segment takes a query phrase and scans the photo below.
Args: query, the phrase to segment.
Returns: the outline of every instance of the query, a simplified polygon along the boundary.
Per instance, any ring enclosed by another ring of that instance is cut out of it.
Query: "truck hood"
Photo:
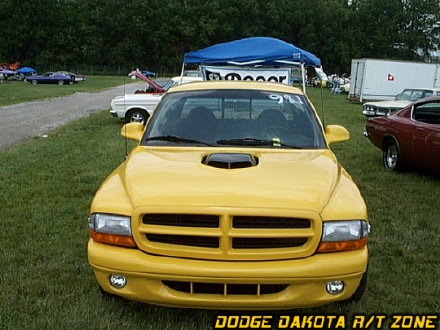
[[[370,102],[364,103],[364,107],[368,105],[368,106],[372,106],[382,108],[394,108],[398,109],[403,108],[410,104],[411,103],[410,101],[402,100],[390,100],[388,101]]]
[[[203,159],[211,153],[232,152],[237,153],[237,150],[202,149],[198,148],[168,151],[159,148],[137,147],[118,171],[128,199],[134,208],[144,206],[164,206],[195,205],[211,207],[241,207],[292,208],[319,212],[323,210],[339,181],[341,168],[331,150],[282,150],[254,149],[240,150],[240,153],[248,153],[258,158],[258,164],[251,167],[236,169],[223,169],[203,164]]]
[[[138,70],[132,71],[133,72],[129,73],[129,76],[133,77],[137,77],[142,80],[146,82],[148,84],[153,88],[155,93],[165,93],[166,90],[159,85],[154,81],[148,77],[143,74],[137,69]]]

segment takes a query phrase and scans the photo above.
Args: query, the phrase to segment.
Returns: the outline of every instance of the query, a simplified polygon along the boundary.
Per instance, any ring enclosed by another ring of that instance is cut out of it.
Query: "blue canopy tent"
[[[27,74],[32,74],[37,72],[36,70],[30,67],[23,67],[17,70],[18,73]]]
[[[302,69],[303,88],[305,89],[305,72],[304,67],[307,66],[321,67],[321,60],[313,54],[286,42],[275,38],[265,37],[251,37],[219,44],[208,47],[200,50],[187,53],[184,56],[184,64],[204,64],[227,65],[238,65],[242,66],[259,65],[271,66],[290,65],[299,65]]]

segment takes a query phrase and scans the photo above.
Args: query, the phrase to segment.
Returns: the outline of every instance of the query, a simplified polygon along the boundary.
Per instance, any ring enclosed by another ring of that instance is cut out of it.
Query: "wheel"
[[[126,123],[138,122],[141,123],[145,125],[147,120],[149,116],[147,112],[145,110],[139,109],[132,109],[134,110],[130,110],[126,115],[125,120]]]
[[[64,85],[64,81],[63,80],[59,80],[58,83],[58,85]]]
[[[389,141],[385,144],[385,148],[383,150],[383,164],[385,168],[390,170],[399,171],[403,168],[403,162],[397,142],[394,139]]]
[[[37,80],[33,80],[30,82],[34,85],[37,85]]]

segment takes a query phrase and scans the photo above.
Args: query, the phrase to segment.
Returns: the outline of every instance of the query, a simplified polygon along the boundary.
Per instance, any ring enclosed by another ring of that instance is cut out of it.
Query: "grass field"
[[[104,111],[70,124],[49,134],[49,138],[41,138],[0,153],[0,286],[0,329],[210,329],[218,311],[190,310],[160,307],[119,299],[102,296],[98,289],[91,269],[88,264],[86,251],[88,210],[93,195],[107,175],[124,160],[125,142],[119,135],[121,123]],[[326,124],[343,124],[351,133],[351,141],[332,146],[340,161],[357,183],[367,203],[372,229],[370,244],[371,251],[367,291],[359,302],[337,304],[302,310],[278,311],[273,315],[319,314],[352,316],[359,314],[430,314],[439,312],[440,251],[439,246],[439,179],[413,170],[397,173],[385,171],[381,163],[381,153],[362,134],[365,122],[360,105],[347,102],[343,96],[331,94],[325,89],[324,98]],[[310,89],[308,94],[320,109],[319,89]],[[381,328],[388,329],[387,323]]]
[[[69,95],[78,92],[88,92],[112,87],[133,82],[128,76],[87,76],[86,81],[77,83],[72,85],[64,85],[60,86],[56,84],[41,84],[33,85],[29,82],[9,80],[11,81],[0,81],[0,106],[8,105],[21,102],[27,102],[52,97]]]

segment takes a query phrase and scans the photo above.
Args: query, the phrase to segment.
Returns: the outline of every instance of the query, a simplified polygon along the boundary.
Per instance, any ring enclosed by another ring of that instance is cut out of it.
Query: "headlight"
[[[96,241],[103,243],[133,247],[136,246],[132,237],[131,222],[131,218],[127,216],[99,213],[93,213],[89,219],[89,228],[90,236]]]
[[[109,214],[95,213],[90,216],[89,222],[89,228],[97,232],[111,234],[123,235],[127,236],[131,236],[131,218],[126,216],[117,215]]]
[[[364,220],[346,220],[344,221],[329,221],[323,222],[323,230],[321,243],[318,249],[319,252],[326,252],[343,251],[359,249],[363,248],[367,243],[370,230],[370,225]]]

